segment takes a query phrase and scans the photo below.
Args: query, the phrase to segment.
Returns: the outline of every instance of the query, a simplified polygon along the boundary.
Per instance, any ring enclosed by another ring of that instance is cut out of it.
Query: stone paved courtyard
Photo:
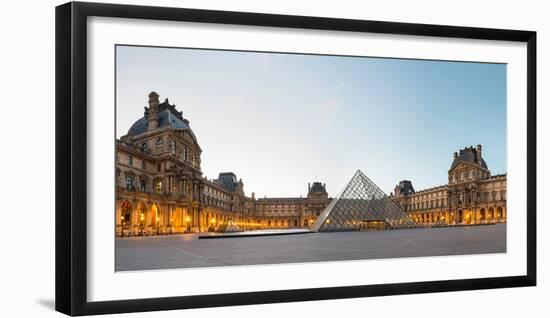
[[[272,236],[214,239],[199,239],[195,234],[147,237],[116,238],[116,271],[201,267],[284,263],[405,257],[493,253],[506,252],[506,224],[493,225],[447,228],[432,228],[363,232],[333,232]]]

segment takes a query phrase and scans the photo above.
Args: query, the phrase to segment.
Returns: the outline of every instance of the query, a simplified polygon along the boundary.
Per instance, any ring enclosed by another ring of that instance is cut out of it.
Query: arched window
[[[157,153],[162,153],[163,151],[163,143],[162,138],[158,138],[156,142],[156,149]]]
[[[172,155],[176,155],[176,141],[174,140],[172,140],[170,144],[170,150]]]
[[[141,147],[141,151],[145,153],[149,150],[148,149],[147,143],[142,143]]]
[[[133,164],[133,157],[132,156],[128,156],[128,165],[132,166]]]
[[[121,206],[121,215],[124,222],[130,222],[131,218],[131,211],[132,207],[130,203],[128,201],[124,201]]]

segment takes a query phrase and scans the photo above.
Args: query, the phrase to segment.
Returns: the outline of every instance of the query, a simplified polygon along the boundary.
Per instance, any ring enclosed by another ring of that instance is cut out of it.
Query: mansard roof
[[[164,102],[159,104],[159,110],[157,115],[159,128],[169,127],[175,129],[179,129],[188,130],[194,137],[194,135],[187,119],[183,118],[182,112],[176,110],[176,105],[170,105],[167,98]],[[137,120],[130,128],[127,135],[135,136],[143,133],[148,131],[148,121],[147,117],[149,113],[149,108],[145,106],[144,116]]]
[[[321,182],[313,182],[313,183],[310,188],[308,193],[310,194],[313,193],[318,193],[327,194],[325,187]]]
[[[454,169],[458,164],[462,162],[465,163],[472,163],[480,166],[485,169],[488,169],[487,165],[483,158],[482,157],[479,161],[478,158],[478,150],[472,147],[466,147],[465,149],[461,149],[457,157],[455,158],[454,159],[452,164],[450,170]]]
[[[415,191],[411,181],[409,180],[404,180],[400,181],[398,186],[400,190],[401,194],[405,195],[409,195],[410,194],[415,193]]]
[[[238,185],[238,183],[236,175],[232,172],[223,172],[219,174],[218,178],[213,181],[218,184],[226,190],[226,191],[233,192],[235,191]]]

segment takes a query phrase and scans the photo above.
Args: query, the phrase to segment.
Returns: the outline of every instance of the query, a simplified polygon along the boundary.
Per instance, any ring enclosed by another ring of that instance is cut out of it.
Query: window
[[[471,180],[474,176],[474,170],[470,170],[469,177]]]
[[[147,166],[145,161],[142,160],[141,164],[141,168],[144,170],[146,170]]]
[[[161,164],[157,164],[157,172],[160,172],[161,170]]]
[[[124,201],[122,204],[121,209],[121,214],[123,217],[123,221],[125,222],[129,222],[131,218],[131,209],[132,209],[131,205],[128,201]]]
[[[146,153],[148,150],[148,148],[147,143],[142,143],[141,148],[140,148],[142,152]]]
[[[192,163],[195,167],[196,163],[196,154],[193,154],[192,157]]]
[[[156,142],[156,149],[157,153],[162,153],[163,151],[163,143],[162,138],[158,138]]]
[[[176,141],[174,140],[172,140],[170,144],[170,150],[172,155],[176,155]]]
[[[188,157],[187,159],[187,148],[185,147],[183,147],[182,152],[182,157],[184,161],[187,161]]]
[[[128,156],[128,165],[132,166],[133,164],[133,157],[132,156]]]
[[[161,180],[157,180],[155,186],[155,190],[157,195],[160,195],[162,192],[162,182]]]
[[[132,190],[133,188],[133,176],[131,175],[127,175],[126,178],[126,184],[127,190]]]
[[[141,179],[140,182],[140,191],[145,192],[146,184],[145,180],[143,179]]]

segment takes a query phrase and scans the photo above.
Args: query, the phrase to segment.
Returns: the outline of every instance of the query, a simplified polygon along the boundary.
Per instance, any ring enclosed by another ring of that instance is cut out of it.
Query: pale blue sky
[[[328,56],[117,46],[117,138],[125,134],[134,121],[142,116],[148,93],[153,90],[159,93],[161,100],[168,98],[188,119],[202,149],[202,171],[210,180],[223,171],[233,171],[244,181],[246,193],[255,192],[257,197],[307,195],[307,182],[320,181],[326,183],[330,195],[335,196],[359,168],[388,194],[399,180],[410,179],[417,190],[446,183],[453,152],[470,145],[482,144],[484,158],[493,174],[506,172],[506,64],[497,64]]]

